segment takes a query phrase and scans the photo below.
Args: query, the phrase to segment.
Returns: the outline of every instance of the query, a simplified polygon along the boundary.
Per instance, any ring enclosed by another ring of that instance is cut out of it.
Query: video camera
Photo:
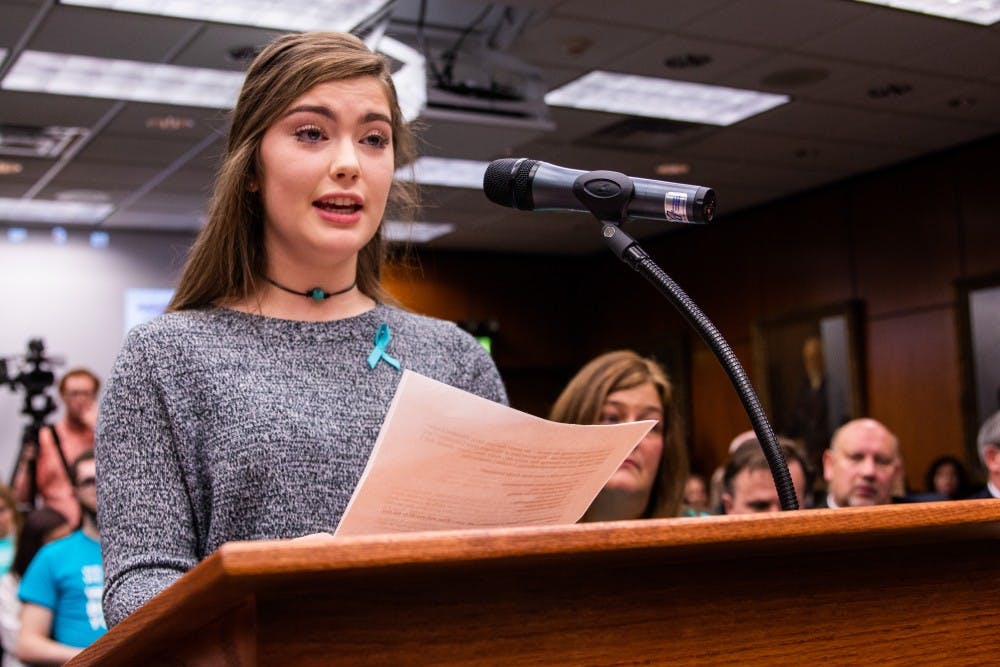
[[[32,421],[32,426],[35,432],[43,425],[46,417],[57,409],[48,389],[54,384],[55,376],[51,369],[54,364],[61,363],[46,356],[43,339],[30,339],[27,346],[27,353],[22,356],[0,358],[0,384],[7,384],[12,391],[16,391],[20,386],[25,392],[25,396],[22,414],[28,415]],[[12,362],[16,364],[15,373],[11,373],[9,366]]]

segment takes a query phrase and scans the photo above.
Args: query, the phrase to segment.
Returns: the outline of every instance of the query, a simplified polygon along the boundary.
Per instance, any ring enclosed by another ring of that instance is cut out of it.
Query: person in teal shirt
[[[106,632],[101,603],[104,578],[96,515],[95,465],[92,452],[87,452],[75,460],[71,468],[75,491],[82,510],[81,527],[69,536],[45,545],[28,566],[20,585],[19,597],[23,604],[21,629],[16,651],[18,658],[26,663],[62,663],[74,656]]]

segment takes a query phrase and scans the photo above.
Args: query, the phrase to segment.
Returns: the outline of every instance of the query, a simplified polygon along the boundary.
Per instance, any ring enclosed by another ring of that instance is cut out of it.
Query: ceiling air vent
[[[0,124],[0,155],[42,158],[59,158],[67,148],[80,138],[84,137],[89,133],[88,129],[75,127],[37,127]]]
[[[671,149],[707,134],[716,128],[703,124],[669,120],[638,117],[629,117],[601,128],[577,141],[578,144],[615,149],[623,149],[642,152],[660,152]]]

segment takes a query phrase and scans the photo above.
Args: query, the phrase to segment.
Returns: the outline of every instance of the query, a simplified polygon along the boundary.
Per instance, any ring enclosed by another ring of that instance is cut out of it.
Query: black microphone
[[[574,186],[586,188],[589,178],[584,178],[582,183],[576,184],[579,178],[592,174],[595,187],[602,187],[609,172],[589,172],[566,168],[527,158],[503,158],[491,162],[485,172],[483,185],[486,196],[495,203],[520,210],[558,210],[589,211],[574,193]],[[634,192],[625,210],[627,217],[652,219],[672,222],[707,223],[714,219],[716,211],[716,197],[712,188],[624,176],[634,185]]]

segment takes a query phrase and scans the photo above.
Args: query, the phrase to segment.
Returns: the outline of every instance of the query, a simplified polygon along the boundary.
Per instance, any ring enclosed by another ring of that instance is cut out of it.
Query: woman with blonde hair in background
[[[6,485],[0,484],[0,574],[6,572],[10,567],[15,555],[17,541],[22,521],[21,515],[18,511],[16,498],[11,488]]]
[[[683,438],[683,430],[676,404],[673,387],[664,369],[656,362],[629,350],[620,350],[603,354],[589,362],[572,378],[555,403],[549,417],[553,421],[580,424],[607,424],[654,419],[658,422],[610,478],[584,515],[582,521],[607,521],[678,516],[688,470],[688,457]]]

